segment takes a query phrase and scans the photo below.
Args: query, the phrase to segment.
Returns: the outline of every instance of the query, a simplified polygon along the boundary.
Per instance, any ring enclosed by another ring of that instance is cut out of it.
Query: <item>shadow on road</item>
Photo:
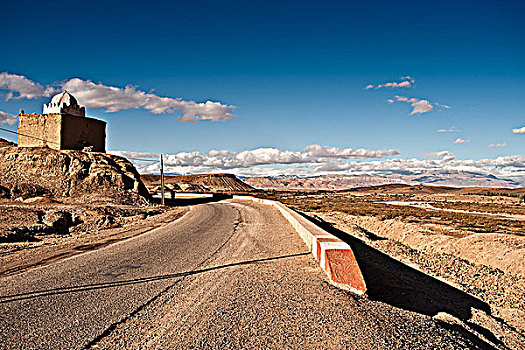
[[[48,296],[55,295],[87,291],[115,287],[138,284],[183,277],[226,268],[276,260],[302,256],[310,254],[309,252],[302,253],[252,260],[245,261],[196,270],[177,273],[160,275],[148,277],[117,281],[99,283],[43,290],[29,292],[4,296],[0,296],[0,304]]]

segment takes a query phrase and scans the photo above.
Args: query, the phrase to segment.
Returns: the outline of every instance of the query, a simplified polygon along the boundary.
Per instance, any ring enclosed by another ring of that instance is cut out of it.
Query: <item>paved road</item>
[[[275,210],[258,204],[239,203],[217,203],[195,206],[184,218],[161,229],[91,252],[70,258],[20,274],[0,279],[0,349],[11,349],[138,348],[162,349],[213,348],[221,349],[258,348],[452,348],[486,348],[485,344],[453,327],[442,324],[428,317],[353,295],[330,286],[291,227]]]

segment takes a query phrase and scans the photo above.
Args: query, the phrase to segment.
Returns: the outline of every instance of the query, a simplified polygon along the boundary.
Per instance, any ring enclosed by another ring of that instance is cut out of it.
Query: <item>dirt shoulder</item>
[[[2,201],[0,205],[1,216],[0,229],[11,234],[13,228],[23,228],[18,236],[3,235],[10,238],[0,243],[0,277],[16,273],[61,259],[105,246],[115,242],[133,237],[152,230],[178,219],[189,211],[189,207],[168,207],[152,206],[138,207],[122,205],[85,205],[73,204],[65,205],[54,203],[35,205]]]

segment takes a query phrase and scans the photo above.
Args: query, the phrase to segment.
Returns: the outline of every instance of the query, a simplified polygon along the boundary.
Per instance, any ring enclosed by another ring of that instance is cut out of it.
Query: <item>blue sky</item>
[[[18,1],[4,4],[0,16],[2,39],[0,72],[23,77],[45,88],[49,86],[56,90],[72,86],[81,105],[88,106],[88,115],[108,121],[108,150],[174,154],[174,171],[195,172],[235,169],[237,165],[204,167],[191,157],[176,155],[182,152],[197,152],[207,158],[209,150],[228,150],[232,155],[212,159],[213,163],[238,159],[238,152],[263,148],[275,148],[283,152],[309,153],[302,148],[314,144],[338,148],[328,156],[316,153],[306,154],[307,161],[254,160],[242,166],[288,166],[396,159],[430,159],[432,153],[448,151],[458,160],[476,160],[515,156],[511,163],[524,162],[525,133],[514,133],[525,125],[525,3],[521,1],[443,1],[432,3],[425,1],[331,1],[242,1],[100,2],[38,2]],[[133,91],[197,103],[215,102],[221,110],[195,123],[178,122],[179,112],[166,110],[158,114],[140,104],[125,109],[115,100],[116,112],[106,112],[112,107],[98,101],[106,86],[123,89],[128,85],[134,86]],[[0,82],[0,112],[16,115],[20,107],[27,112],[40,112],[42,103],[49,101],[49,94],[31,98],[8,98],[9,92],[19,93],[10,85]],[[343,150],[348,149],[399,150],[383,158],[380,153],[360,158]],[[414,108],[402,98],[414,99],[432,110],[410,115]],[[379,84],[408,81],[409,87],[375,87]],[[98,95],[86,95],[83,91],[88,88],[100,90]],[[454,127],[460,132],[436,132]],[[1,125],[15,131],[17,126],[5,124]],[[260,150],[258,157],[272,158]],[[226,113],[233,113],[234,118],[223,118]],[[468,142],[452,144],[458,138]]]

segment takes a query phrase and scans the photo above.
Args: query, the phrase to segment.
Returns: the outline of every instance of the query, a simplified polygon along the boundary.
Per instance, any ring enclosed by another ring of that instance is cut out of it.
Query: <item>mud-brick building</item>
[[[66,91],[54,96],[49,104],[44,104],[43,109],[43,114],[25,114],[22,109],[19,114],[18,141],[18,147],[49,147],[54,149],[67,150],[82,150],[87,148],[95,152],[105,152],[106,136],[106,122],[85,116],[85,108],[80,106],[75,98]]]

